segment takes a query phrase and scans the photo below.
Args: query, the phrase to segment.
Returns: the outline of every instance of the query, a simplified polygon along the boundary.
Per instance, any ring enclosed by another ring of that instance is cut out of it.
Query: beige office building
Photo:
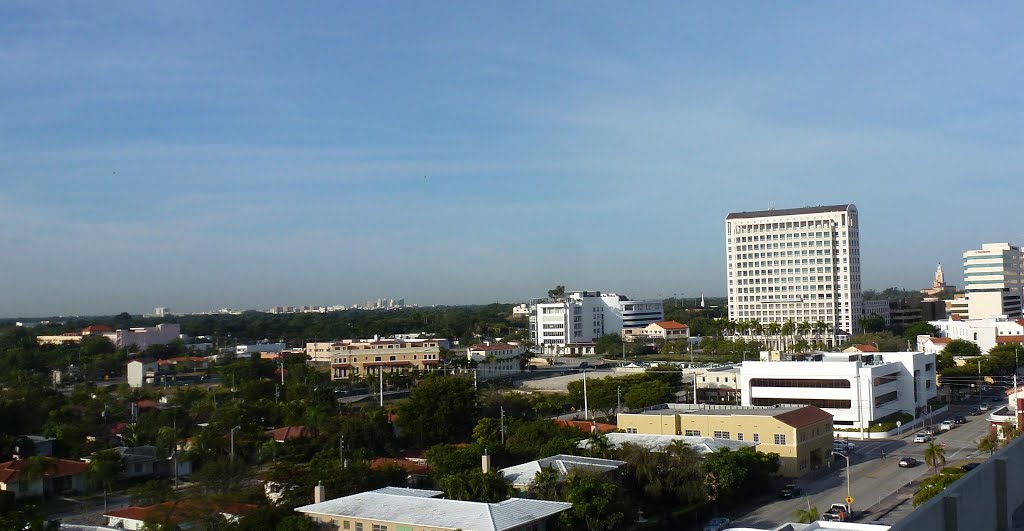
[[[695,436],[757,443],[758,452],[779,454],[781,465],[779,473],[787,477],[799,477],[827,463],[833,446],[832,415],[815,406],[765,407],[746,407],[675,404],[667,404],[638,413],[622,414],[618,415],[618,427],[628,433]]]
[[[440,362],[440,342],[431,340],[417,340],[389,339],[372,341],[344,341],[325,343],[306,343],[306,353],[315,361],[330,361],[332,380],[376,375],[382,372],[389,373],[407,371],[432,371]]]

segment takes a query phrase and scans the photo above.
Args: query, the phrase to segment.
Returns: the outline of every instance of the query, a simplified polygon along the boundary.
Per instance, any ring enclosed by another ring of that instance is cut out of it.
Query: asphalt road
[[[857,448],[850,456],[850,491],[855,500],[853,508],[856,513],[867,510],[887,499],[907,483],[931,474],[931,469],[922,463],[925,444],[913,443],[913,431],[900,439],[868,441],[852,441]],[[824,512],[834,503],[842,503],[847,494],[846,460],[840,459],[832,462],[833,472],[811,481],[796,482],[804,491],[804,496],[796,499],[775,501],[734,519],[732,527],[772,528],[795,520],[795,511],[807,508],[808,503]],[[975,442],[988,431],[987,411],[980,415],[967,417],[968,422],[950,431],[939,434],[935,439],[946,444],[946,458],[948,463],[969,458],[987,458],[987,455],[978,455]],[[909,501],[881,519],[891,524],[909,512]],[[898,468],[898,460],[905,456],[914,457],[923,464],[911,469]],[[935,424],[958,415],[966,415],[967,407],[959,406],[934,420]],[[859,521],[872,521],[878,517],[872,512],[862,516]]]

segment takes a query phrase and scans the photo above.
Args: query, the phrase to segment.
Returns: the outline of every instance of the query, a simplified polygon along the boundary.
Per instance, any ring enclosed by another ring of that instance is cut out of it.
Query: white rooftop
[[[499,472],[516,487],[530,487],[537,473],[546,468],[551,468],[563,476],[574,470],[582,470],[590,472],[603,473],[614,471],[627,463],[621,461],[560,454],[502,469]]]
[[[617,432],[604,434],[612,448],[618,448],[627,443],[635,444],[653,451],[663,451],[675,441],[680,441],[689,446],[702,455],[715,452],[723,448],[733,450],[756,447],[757,443],[746,441],[740,441],[693,436],[634,434]],[[587,449],[591,445],[588,438],[577,443],[579,448]]]
[[[886,531],[890,529],[891,525],[848,522],[838,522],[816,521],[809,524],[797,523],[790,523],[769,529],[742,527],[727,527],[724,531]]]
[[[300,507],[294,510],[301,513],[379,521],[418,527],[429,527],[445,529],[460,529],[464,531],[504,531],[535,522],[557,514],[572,507],[570,503],[514,498],[496,503],[487,503],[442,499],[434,497],[442,493],[435,491],[389,487]]]

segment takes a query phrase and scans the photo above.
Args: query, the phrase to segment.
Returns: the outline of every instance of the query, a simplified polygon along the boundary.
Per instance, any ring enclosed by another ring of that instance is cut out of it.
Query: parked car
[[[930,437],[934,437],[938,432],[938,430],[934,427],[928,427],[924,429],[920,432]]]
[[[721,531],[725,529],[729,525],[730,521],[728,518],[722,517],[716,517],[707,522],[704,527],[704,531]]]
[[[964,424],[968,421],[967,420],[964,416],[956,416],[953,420],[954,424]]]
[[[915,458],[911,457],[904,457],[899,460],[898,466],[902,468],[912,468],[918,465],[919,463]]]
[[[988,411],[989,409],[989,404],[987,403],[983,403],[979,406],[979,410],[982,411]]]
[[[852,514],[847,505],[839,503],[834,503],[827,512],[822,515],[822,520],[843,522],[852,520]]]
[[[790,484],[785,486],[780,492],[780,497],[784,499],[788,499],[795,498],[799,496],[803,493],[802,489],[795,485]]]
[[[856,445],[844,439],[838,439],[833,441],[833,445],[835,450],[849,451],[853,451],[856,449]]]
[[[961,466],[962,469],[969,472],[980,465],[980,463],[968,463]]]
[[[952,430],[955,426],[954,422],[951,420],[946,420],[941,423],[939,427],[940,432],[941,431],[948,431]]]
[[[916,443],[925,443],[931,441],[932,439],[931,435],[922,432],[915,435],[913,441]]]

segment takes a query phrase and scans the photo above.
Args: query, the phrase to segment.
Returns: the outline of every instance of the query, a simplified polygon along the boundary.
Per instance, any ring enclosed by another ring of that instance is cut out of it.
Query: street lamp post
[[[842,457],[846,460],[847,464],[847,497],[848,499],[852,498],[851,489],[851,477],[850,462],[848,454],[845,452],[839,452],[833,451],[832,454],[833,456],[838,455]],[[849,503],[848,506],[852,517],[853,510],[852,503]]]
[[[230,433],[230,462],[233,462],[235,454],[234,445],[234,430],[241,429],[240,425],[235,427],[231,428]]]

